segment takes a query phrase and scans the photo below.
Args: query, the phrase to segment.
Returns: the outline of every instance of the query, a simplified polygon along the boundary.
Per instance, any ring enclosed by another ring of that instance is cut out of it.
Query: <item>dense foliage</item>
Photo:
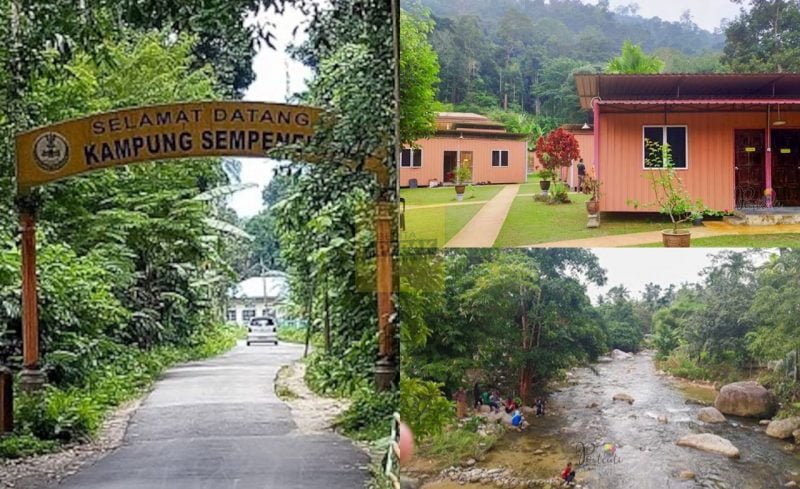
[[[419,18],[402,10],[400,40],[401,49],[400,66],[400,132],[402,142],[409,143],[433,134],[436,87],[438,83],[439,66],[436,54],[428,41],[428,36],[434,25],[424,11],[418,13]]]

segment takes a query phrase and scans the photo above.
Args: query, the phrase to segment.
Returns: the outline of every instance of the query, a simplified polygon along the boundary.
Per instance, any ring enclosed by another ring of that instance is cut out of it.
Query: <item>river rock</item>
[[[800,417],[786,418],[788,419],[775,420],[769,423],[766,430],[766,434],[774,438],[783,439],[791,438],[793,436],[793,432],[800,429]]]
[[[706,423],[723,423],[727,420],[720,411],[713,407],[706,407],[698,410],[698,419]]]
[[[634,402],[634,398],[627,394],[623,393],[618,393],[613,396],[613,401],[621,401],[628,402],[631,406]]]
[[[759,425],[764,426],[766,426],[770,424],[772,420],[766,419],[759,421]]]
[[[728,440],[713,434],[705,433],[701,434],[693,434],[682,437],[677,442],[677,446],[682,446],[689,447],[704,451],[721,454],[731,458],[739,458],[739,450]]]
[[[800,444],[800,429],[793,431],[792,435],[794,438],[796,444]]]
[[[661,424],[667,424],[668,422],[668,417],[665,415],[661,415],[657,417],[657,421]]]
[[[615,360],[627,360],[633,358],[633,354],[629,353],[616,349],[615,348],[612,352],[611,357]]]
[[[730,384],[723,386],[716,399],[714,405],[723,414],[746,417],[765,418],[772,417],[776,412],[778,405],[775,395],[758,383],[753,381],[745,381]]]
[[[684,480],[690,480],[695,479],[696,475],[694,472],[686,470],[682,470],[678,475],[679,479]]]
[[[598,363],[610,363],[614,360],[612,358],[605,356],[601,356],[603,357],[599,357],[597,360]]]
[[[789,487],[789,488],[793,487],[797,487],[798,486],[797,482],[793,481],[789,481],[783,486],[785,487]]]

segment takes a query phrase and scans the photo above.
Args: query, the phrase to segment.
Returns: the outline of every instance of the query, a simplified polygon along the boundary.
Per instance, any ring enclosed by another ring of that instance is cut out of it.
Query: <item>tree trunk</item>
[[[330,353],[331,349],[331,334],[330,313],[330,309],[328,287],[328,278],[326,272],[325,281],[324,301],[325,315],[325,333],[324,331],[326,353]]]

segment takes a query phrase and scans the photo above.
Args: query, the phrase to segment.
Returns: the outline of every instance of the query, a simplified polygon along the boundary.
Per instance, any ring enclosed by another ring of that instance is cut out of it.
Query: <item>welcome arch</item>
[[[22,274],[22,325],[23,355],[22,388],[29,391],[38,389],[45,382],[40,367],[35,231],[38,203],[30,192],[36,187],[101,169],[142,162],[197,157],[266,157],[268,151],[286,144],[308,144],[323,113],[320,109],[306,106],[256,102],[222,101],[180,103],[128,108],[61,122],[18,134],[15,139],[17,188],[21,238]],[[376,204],[376,284],[379,337],[379,356],[375,370],[376,385],[382,390],[390,390],[396,371],[393,343],[393,279],[392,236],[393,204],[384,198],[390,187],[390,172],[378,158],[371,158],[360,166],[365,171],[374,173],[382,190]]]

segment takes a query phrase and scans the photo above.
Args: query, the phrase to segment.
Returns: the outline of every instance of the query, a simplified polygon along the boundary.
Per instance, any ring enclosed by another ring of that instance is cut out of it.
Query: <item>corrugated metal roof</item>
[[[638,100],[647,101],[668,99],[672,100],[755,99],[784,99],[800,100],[800,73],[774,73],[770,74],[651,74],[647,75],[575,74],[576,85],[583,109],[590,109],[593,98],[620,100]]]

